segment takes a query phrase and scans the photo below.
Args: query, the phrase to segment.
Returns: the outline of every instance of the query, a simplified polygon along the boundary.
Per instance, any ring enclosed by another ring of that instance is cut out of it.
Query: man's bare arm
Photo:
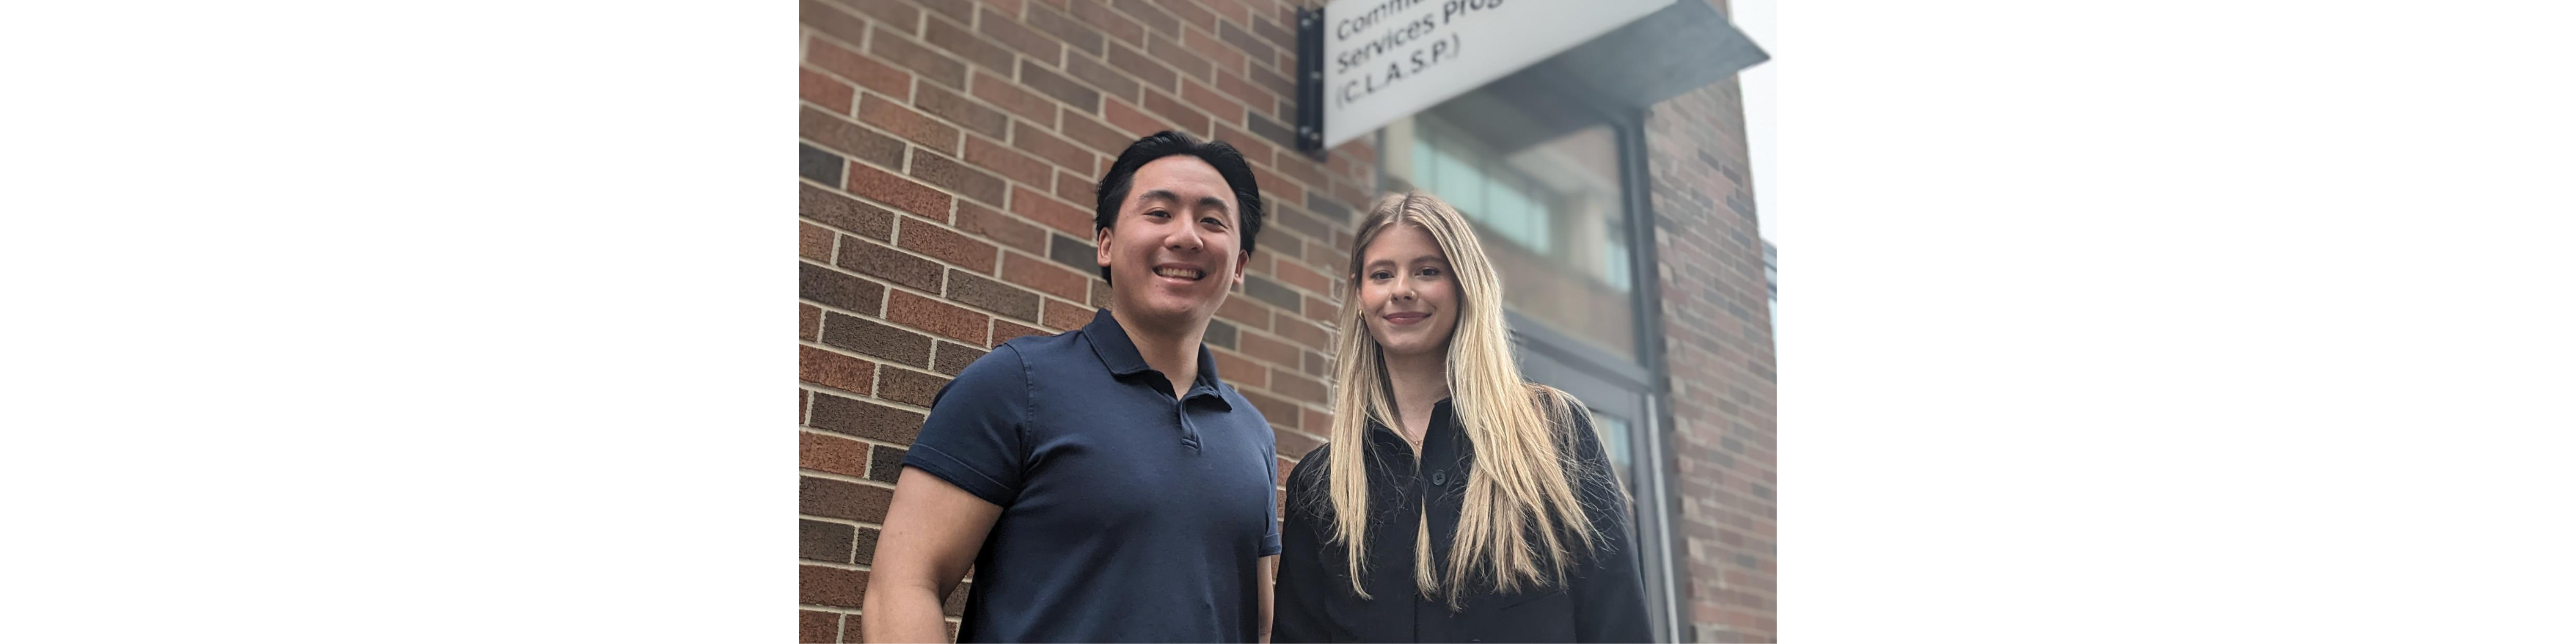
[[[862,608],[864,639],[869,642],[948,642],[941,606],[974,560],[1002,508],[933,475],[908,466],[901,471],[875,553]]]
[[[1273,606],[1274,598],[1276,565],[1280,556],[1273,555],[1262,558],[1258,566],[1258,590],[1259,612],[1257,617],[1259,626],[1258,633],[1258,641],[1262,644],[1268,644],[1271,640],[1271,636],[1274,613]]]

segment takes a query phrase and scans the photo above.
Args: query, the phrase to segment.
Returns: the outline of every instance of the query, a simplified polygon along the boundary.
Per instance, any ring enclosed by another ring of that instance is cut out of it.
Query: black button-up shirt
[[[1361,601],[1349,587],[1345,548],[1330,543],[1334,525],[1325,479],[1330,445],[1313,450],[1292,470],[1287,487],[1282,556],[1275,591],[1273,639],[1281,642],[1651,642],[1627,508],[1607,456],[1584,413],[1559,444],[1571,449],[1590,475],[1569,472],[1601,546],[1570,558],[1566,584],[1537,588],[1526,585],[1508,596],[1494,592],[1489,582],[1465,595],[1461,611],[1452,612],[1444,601],[1420,596],[1414,577],[1416,534],[1428,502],[1429,539],[1435,569],[1445,572],[1461,513],[1468,471],[1474,466],[1473,449],[1445,399],[1434,406],[1418,466],[1400,434],[1375,422],[1370,424],[1367,459],[1370,521],[1364,584],[1372,598]]]
[[[1183,396],[1174,396],[1172,382],[1148,365],[1118,321],[1104,309],[1085,327],[1061,335],[1014,338],[968,366],[941,391],[903,465],[921,469],[1003,508],[977,554],[957,641],[1120,641],[1249,642],[1258,637],[1260,558],[1277,554],[1275,435],[1260,413],[1219,377],[1209,350],[1199,347],[1197,377]]]

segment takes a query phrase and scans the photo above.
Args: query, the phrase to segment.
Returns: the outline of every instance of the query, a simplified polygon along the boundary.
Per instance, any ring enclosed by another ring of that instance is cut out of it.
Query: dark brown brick
[[[1221,380],[1239,386],[1268,387],[1268,370],[1254,362],[1230,351],[1211,351],[1211,355],[1215,358],[1216,372]]]
[[[1135,101],[1141,86],[1139,82],[1109,67],[1105,62],[1086,55],[1074,54],[1067,57],[1067,74],[1109,95]]]
[[[924,38],[927,43],[954,53],[975,64],[1000,73],[1009,73],[1016,58],[1015,54],[972,32],[960,24],[941,19],[931,19],[928,23]],[[963,5],[968,3],[959,2],[954,4]]]
[[[801,468],[856,477],[865,475],[869,464],[869,444],[837,436],[815,432],[800,432],[800,450],[799,459]]]
[[[1113,7],[1134,18],[1147,27],[1165,34],[1177,36],[1180,32],[1181,21],[1169,12],[1139,0],[1108,3]]]
[[[1026,122],[1014,122],[1012,129],[1014,146],[1065,168],[1076,169],[1087,171],[1093,167],[1095,154]]]
[[[881,373],[882,379],[878,396],[884,399],[927,408],[931,406],[936,392],[948,383],[949,379],[927,373],[898,368],[886,368]]]
[[[1246,390],[1237,390],[1241,395],[1258,409],[1269,423],[1282,427],[1296,428],[1301,421],[1300,408],[1294,403],[1256,391]]]
[[[1251,333],[1241,333],[1238,340],[1245,354],[1256,359],[1280,365],[1296,365],[1300,359],[1299,349],[1292,345],[1263,335]]]
[[[1103,115],[1108,124],[1126,134],[1126,141],[1117,146],[1123,151],[1127,144],[1135,140],[1159,131],[1176,128],[1161,116],[1144,113],[1142,109],[1118,100],[1105,100]]]
[[[1008,179],[1029,185],[1042,186],[1050,185],[1054,169],[1043,161],[1012,149],[1005,144],[979,137],[966,137],[964,148],[964,161],[977,167],[995,172]]]
[[[895,291],[890,294],[886,314],[888,320],[981,347],[988,338],[989,316],[941,301],[927,298],[902,291]]]
[[[1029,26],[1054,37],[1078,51],[1099,55],[1105,39],[1101,33],[1076,21],[1071,17],[1051,9],[1040,7],[1031,7],[1024,13]]]
[[[1177,98],[1154,89],[1145,89],[1143,93],[1143,107],[1148,113],[1160,117],[1162,121],[1182,131],[1203,136],[1210,131],[1211,119],[1206,115],[1193,110]]]
[[[984,356],[987,352],[982,349],[945,341],[939,341],[936,360],[933,370],[954,377],[974,361]]]
[[[1195,80],[1186,79],[1182,81],[1183,87],[1182,97],[1188,105],[1201,111],[1214,116],[1217,123],[1242,123],[1246,109],[1240,101],[1222,94],[1206,85]],[[1303,164],[1302,159],[1290,165]]]
[[[863,395],[871,390],[875,368],[874,363],[810,346],[799,345],[800,381],[836,388]]]
[[[1318,350],[1331,350],[1328,333],[1321,326],[1305,319],[1283,315],[1274,319],[1274,331],[1293,341]]]
[[[931,355],[932,339],[928,336],[894,327],[875,320],[826,311],[823,316],[824,322],[820,337],[823,343],[880,358],[899,364],[918,366],[929,364]]]
[[[1327,402],[1327,388],[1320,380],[1309,378],[1297,371],[1297,365],[1292,364],[1273,368],[1270,374],[1271,390],[1293,400],[1321,404]]]
[[[1178,71],[1183,78],[1208,78],[1215,67],[1214,63],[1205,56],[1191,49],[1184,47],[1174,38],[1156,35],[1149,36],[1145,53]]]
[[[968,2],[948,2],[932,1],[921,3],[926,7],[960,23],[971,23],[975,8],[973,4]]]
[[[819,39],[811,39],[806,59],[813,64],[867,89],[901,99],[909,96],[912,83],[912,73],[885,64],[843,46]]]
[[[1259,61],[1270,61],[1277,57],[1278,50],[1253,33],[1231,23],[1220,23],[1215,34],[1220,41],[1240,51],[1252,60]]]
[[[883,286],[822,266],[800,261],[800,298],[822,304],[862,313],[877,313],[884,291]]]
[[[970,239],[954,231],[920,219],[904,218],[899,232],[898,247],[970,269],[977,273],[989,273],[995,268],[997,250],[994,246]]]
[[[963,89],[968,68],[966,63],[911,40],[892,31],[880,27],[875,29],[868,45],[868,51],[897,66],[914,71],[924,79],[958,89]]]
[[[939,117],[957,125],[966,130],[999,139],[1007,137],[1008,116],[999,111],[975,103],[960,95],[938,87],[924,85],[915,101],[915,105],[924,112]]]
[[[800,321],[800,340],[817,340],[821,326],[821,309],[809,304],[799,303]]]
[[[1038,319],[1039,294],[1010,286],[976,274],[950,269],[946,297],[951,300],[979,307],[1015,318],[1033,322]]]
[[[854,608],[859,608],[862,604],[867,582],[868,572],[813,565],[804,565],[800,567],[799,582],[800,604]]]
[[[865,20],[842,9],[825,4],[816,0],[801,0],[798,21],[852,45],[862,42],[867,25]]]
[[[913,110],[892,99],[872,95],[863,98],[859,107],[859,117],[861,121],[887,131],[924,148],[952,155],[958,151],[959,130],[938,121],[930,116]]]
[[[848,270],[888,280],[897,284],[929,292],[939,292],[942,288],[942,268],[934,261],[901,252],[889,247],[855,238],[848,238],[843,241],[845,251],[837,265]]]
[[[936,188],[869,166],[851,164],[846,190],[891,205],[903,210],[942,221],[947,220],[952,197]]]
[[[1219,307],[1218,317],[1231,321],[1246,328],[1257,329],[1266,331],[1270,329],[1272,316],[1269,310],[1262,307],[1246,296],[1238,293],[1230,295]]]
[[[1120,14],[1109,8],[1110,3],[1086,0],[1072,3],[1069,8],[1072,17],[1095,28],[1109,37],[1140,45],[1144,34],[1144,26],[1133,18]]]
[[[994,322],[990,344],[996,347],[1011,339],[1024,336],[1050,334],[1046,330],[1038,328],[1011,322],[997,318]]]
[[[1061,116],[1061,130],[1067,137],[1091,150],[1113,156],[1120,153],[1136,139],[1082,114],[1066,113]]]
[[[800,558],[838,563],[849,563],[851,558],[850,552],[856,527],[846,524],[799,519]]]
[[[1187,49],[1197,53],[1217,71],[1232,71],[1240,74],[1246,67],[1247,56],[1242,52],[1217,39],[1212,32],[1195,27],[1186,30],[1180,43]],[[1213,78],[1208,73],[1193,74],[1200,79]],[[1215,29],[1212,25],[1203,29]]]
[[[1166,91],[1175,91],[1180,73],[1170,66],[1136,48],[1113,44],[1108,47],[1108,52],[1104,59],[1110,67],[1132,75],[1143,82],[1146,87],[1160,88]]]
[[[1182,25],[1203,29],[1213,28],[1213,24],[1216,20],[1215,14],[1196,4],[1196,0],[1153,0],[1154,4],[1175,16]]]
[[[1068,202],[1080,204],[1095,204],[1096,187],[1094,179],[1059,170],[1054,196]],[[1097,235],[1085,234],[1086,239]],[[1087,230],[1086,233],[1093,233],[1097,230]]]
[[[907,29],[918,22],[918,11],[908,4],[895,0],[830,0],[841,4],[871,18]]]
[[[810,426],[817,428],[893,443],[908,444],[913,441],[924,418],[923,414],[865,401],[818,392],[812,405]]]
[[[869,131],[855,123],[809,107],[800,108],[799,134],[804,138],[855,159],[892,167],[900,164],[904,143],[897,139]]]
[[[854,563],[865,565],[872,565],[873,554],[881,534],[881,530],[874,528],[858,527],[854,535]],[[855,622],[850,632],[853,636],[851,640],[856,641]],[[853,621],[857,616],[852,616]]]
[[[841,156],[809,144],[800,143],[798,147],[800,152],[799,169],[800,176],[806,179],[830,185],[839,185],[841,178],[841,173],[849,162]]]
[[[799,610],[799,642],[811,644],[834,644],[840,641],[838,637],[840,632],[842,614],[822,611]]]
[[[1089,113],[1098,113],[1099,93],[1056,72],[1037,65],[1035,61],[1023,59],[1020,64],[1019,82],[1078,110]]]
[[[1272,45],[1283,50],[1292,50],[1296,45],[1296,37],[1294,31],[1282,25],[1287,24],[1264,17],[1254,19],[1252,26],[1255,32]],[[1293,18],[1288,18],[1289,22],[1293,24]]]
[[[912,160],[910,174],[932,185],[944,188],[961,197],[980,201],[997,206],[1003,204],[1007,189],[1003,178],[975,169],[951,158],[916,150]]]
[[[888,483],[895,483],[898,479],[904,456],[908,450],[879,445],[874,447],[870,458],[868,479]],[[871,551],[873,544],[873,539],[871,539]]]
[[[978,27],[979,32],[996,40],[1005,46],[1052,64],[1056,63],[1062,59],[1063,46],[1049,36],[1021,24],[1010,17],[997,14],[986,8],[980,17]]]
[[[842,230],[879,240],[891,240],[894,215],[883,209],[857,201],[816,186],[800,184],[800,215]]]

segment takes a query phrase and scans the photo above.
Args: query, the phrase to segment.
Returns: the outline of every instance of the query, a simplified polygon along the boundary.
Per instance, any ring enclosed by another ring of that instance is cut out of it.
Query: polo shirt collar
[[[1084,334],[1096,355],[1110,372],[1122,378],[1151,370],[1131,338],[1107,308],[1096,310],[1094,319],[1083,327]],[[1192,387],[1194,396],[1201,388],[1214,395],[1219,379],[1212,353],[1202,341],[1196,356],[1198,368]]]

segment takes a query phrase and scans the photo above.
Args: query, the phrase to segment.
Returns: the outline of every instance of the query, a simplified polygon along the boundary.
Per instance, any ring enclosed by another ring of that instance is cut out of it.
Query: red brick
[[[1033,61],[1023,60],[1018,71],[1018,79],[1023,86],[1049,97],[1070,108],[1087,113],[1097,113],[1100,92],[1075,81],[1056,70],[1050,69]]]
[[[1055,196],[1066,201],[1081,204],[1096,204],[1096,183],[1092,177],[1059,171],[1056,183]]]
[[[1186,79],[1182,81],[1183,97],[1189,105],[1214,116],[1219,123],[1231,124],[1244,122],[1245,109],[1241,102],[1223,95],[1195,80]]]
[[[1252,15],[1251,8],[1239,0],[1204,0],[1210,8],[1218,13],[1220,17],[1232,20],[1237,24],[1246,25],[1251,24]]]
[[[1329,177],[1323,173],[1316,163],[1302,156],[1281,160],[1275,167],[1280,171],[1298,180],[1305,186],[1320,188],[1331,184]]]
[[[862,41],[867,24],[865,20],[844,10],[820,3],[815,0],[804,0],[800,3],[799,22],[854,45]]]
[[[799,84],[800,98],[824,107],[837,114],[846,114],[850,112],[856,91],[852,86],[809,68],[799,68]]]
[[[1329,433],[1329,425],[1314,424],[1314,413],[1311,409],[1301,410],[1302,430],[1280,430],[1274,432],[1276,452],[1281,457],[1293,459],[1301,459],[1325,442],[1316,436]],[[1285,475],[1293,470],[1293,466],[1281,467],[1281,474]]]
[[[1072,272],[1050,260],[1012,253],[1005,253],[1001,273],[1005,280],[1035,289],[1041,292],[1070,300],[1081,301],[1087,299],[1090,283],[1094,276]]]
[[[900,164],[905,145],[901,140],[866,129],[842,116],[835,115],[810,107],[804,107],[799,109],[799,133],[801,137],[814,141],[822,146],[848,155],[852,160],[891,166]]]
[[[1302,196],[1303,191],[1302,186],[1285,176],[1269,170],[1263,166],[1255,165],[1251,167],[1255,176],[1255,181],[1265,195],[1265,203],[1272,200],[1272,195],[1276,195],[1279,201],[1287,201],[1302,206],[1302,200],[1290,198]]]
[[[1094,165],[1096,156],[1092,153],[1026,122],[1015,122],[1012,127],[1013,133],[1012,142],[1015,147],[1068,169],[1090,170]],[[1034,185],[1044,185],[1038,182],[1030,182]]]
[[[1072,8],[1061,4],[1054,8],[1031,8],[1023,14],[1028,26],[1047,34],[1066,44],[1074,51],[1098,55],[1105,41],[1101,32],[1066,15]]]
[[[1016,56],[1011,52],[970,31],[959,23],[968,22],[964,18],[955,23],[941,19],[930,19],[927,23],[922,39],[929,44],[959,55],[968,61],[988,69],[1007,74],[1012,69]],[[967,5],[963,2],[954,2],[953,5]]]
[[[1293,402],[1252,390],[1240,390],[1237,392],[1257,408],[1269,423],[1280,427],[1297,428],[1301,419],[1300,408]]]
[[[978,200],[997,206],[1002,204],[1007,194],[1007,184],[1002,178],[970,167],[954,159],[917,148],[912,155],[910,172],[912,176],[964,198]]]
[[[935,188],[863,164],[851,163],[848,170],[847,190],[896,207],[906,211],[944,221],[948,219],[951,197]]]
[[[1012,212],[1056,230],[1062,231],[1079,239],[1091,240],[1095,231],[1094,214],[1057,200],[1054,196],[1021,187],[1014,187],[1010,205]]]
[[[895,0],[832,0],[882,22],[907,27],[918,22],[918,11],[909,4]]]
[[[1279,365],[1298,365],[1301,358],[1300,349],[1290,344],[1261,335],[1239,332],[1238,345],[1245,355]]]
[[[978,72],[971,93],[976,97],[992,103],[1007,112],[1052,127],[1056,104],[1052,99],[1021,88],[1008,79],[986,73]]]
[[[818,340],[821,325],[821,309],[812,305],[799,303],[800,319],[800,340]]]
[[[1191,0],[1154,0],[1154,4],[1166,10],[1179,19],[1183,25],[1200,29],[1215,29],[1216,15]]]
[[[1010,17],[1001,15],[986,9],[979,18],[978,31],[1006,46],[1053,65],[1061,61],[1064,47],[1051,37],[1021,24]]]
[[[1025,0],[978,0],[978,1],[992,6],[1002,15],[1015,17],[1024,14],[1026,4]],[[964,2],[956,2],[951,4],[964,5]]]
[[[975,8],[972,4],[965,2],[940,2],[934,1],[920,3],[930,9],[959,23],[971,23]]]
[[[1088,323],[1094,314],[1094,310],[1086,305],[1071,303],[1059,300],[1047,299],[1043,306],[1042,322],[1046,326],[1060,331],[1078,328]]]
[[[1329,412],[1306,409],[1302,411],[1303,416],[1302,427],[1308,431],[1320,436],[1328,434],[1335,415]]]
[[[1211,121],[1208,116],[1190,107],[1177,98],[1153,89],[1143,90],[1143,108],[1147,112],[1158,117],[1161,122],[1173,125],[1174,129],[1204,137],[1210,130]]]
[[[979,274],[991,274],[995,263],[996,247],[970,239],[954,231],[919,219],[906,218],[900,223],[897,247],[919,253],[971,270]]]
[[[859,108],[860,120],[926,148],[952,156],[957,154],[959,133],[956,128],[940,123],[929,116],[906,107],[895,100],[874,96],[862,98]]]
[[[821,263],[830,263],[833,250],[833,240],[835,233],[825,228],[808,223],[799,222],[800,232],[799,252],[801,257]]]
[[[890,294],[885,317],[889,320],[973,345],[979,348],[987,346],[990,317],[961,307],[898,290]]]
[[[849,236],[841,241],[843,249],[835,266],[923,291],[937,292],[941,287],[944,268],[937,262],[908,254],[877,243]]]
[[[818,39],[809,42],[808,60],[815,65],[867,89],[898,98],[908,98],[912,82],[912,73],[890,66],[846,48]]]
[[[968,131],[979,133],[998,139],[1007,137],[1008,116],[997,110],[973,102],[965,97],[933,85],[924,85],[914,103],[922,111],[949,121]]]
[[[1145,33],[1141,24],[1132,18],[1120,14],[1110,9],[1108,2],[1085,0],[1072,3],[1070,11],[1074,18],[1094,27],[1111,38],[1140,44]]]
[[[1181,44],[1187,49],[1198,54],[1213,64],[1215,71],[1228,71],[1241,74],[1246,68],[1247,57],[1244,52],[1216,38],[1213,31],[1204,31],[1196,27],[1185,29]],[[1200,75],[1199,78],[1212,78],[1212,76]],[[1212,25],[1205,28],[1211,30],[1217,28]]]
[[[855,608],[860,608],[865,593],[868,576],[867,572],[813,565],[801,565],[799,577],[800,604]]]
[[[871,448],[869,444],[836,436],[808,431],[800,433],[800,445],[799,462],[801,468],[857,477],[865,477],[870,461]]]
[[[1240,386],[1261,387],[1268,387],[1268,370],[1260,365],[1229,350],[1211,349],[1211,354],[1215,359],[1217,372],[1224,381]]]
[[[1217,316],[1235,323],[1240,327],[1268,331],[1271,327],[1271,313],[1248,296],[1238,293],[1230,295],[1220,306]]]
[[[810,346],[799,345],[800,381],[836,388],[861,395],[867,395],[871,390],[872,378],[876,365],[871,362]]]
[[[1303,309],[1303,314],[1306,318],[1320,322],[1331,323],[1340,308],[1338,304],[1312,295],[1304,296]]]
[[[1104,60],[1110,67],[1131,75],[1142,81],[1144,86],[1160,88],[1169,91],[1175,90],[1180,73],[1170,66],[1138,49],[1112,43],[1108,48]]]
[[[1295,364],[1285,366],[1273,367],[1271,375],[1271,390],[1283,396],[1300,401],[1319,404],[1326,403],[1326,386],[1320,381],[1303,375],[1297,372]]]
[[[1301,318],[1282,315],[1274,320],[1274,331],[1290,340],[1318,350],[1331,351],[1328,334],[1320,326]],[[1284,365],[1296,365],[1296,362],[1283,362]]]
[[[1330,279],[1319,273],[1295,262],[1280,261],[1276,264],[1273,275],[1285,283],[1316,293],[1330,293],[1332,289]]]
[[[842,614],[817,611],[799,610],[799,642],[809,644],[833,644],[839,641]]]
[[[1128,142],[1160,131],[1175,128],[1171,121],[1160,116],[1148,114],[1138,108],[1117,100],[1105,100],[1103,116],[1110,125],[1126,132],[1129,136]]]
[[[1060,114],[1062,132],[1070,139],[1081,144],[1094,151],[1113,156],[1122,153],[1137,137],[1123,133],[1088,116],[1069,112]]]
[[[1047,238],[1045,230],[1021,220],[970,202],[959,202],[957,209],[957,228],[964,232],[983,235],[1002,245],[1027,252],[1042,254],[1047,251]]]
[[[959,59],[937,51],[908,37],[880,26],[872,30],[868,47],[869,52],[897,66],[917,73],[924,79],[958,89],[964,88],[968,65]]]
[[[1049,335],[1049,331],[998,319],[993,322],[990,341],[990,346],[998,346],[1013,338],[1030,335]]]
[[[1223,141],[1237,148],[1252,164],[1263,165],[1272,165],[1277,148],[1269,141],[1228,124],[1220,123],[1214,126],[1212,136],[1215,140]],[[1277,154],[1295,155],[1294,151]]]
[[[1158,35],[1149,36],[1145,53],[1177,70],[1185,78],[1208,78],[1215,66],[1199,53],[1184,47],[1175,39]]]
[[[1000,174],[1008,179],[1029,185],[1042,186],[1049,185],[1053,175],[1053,169],[1037,158],[1015,151],[1004,145],[979,137],[965,137],[964,158],[967,162]]]

